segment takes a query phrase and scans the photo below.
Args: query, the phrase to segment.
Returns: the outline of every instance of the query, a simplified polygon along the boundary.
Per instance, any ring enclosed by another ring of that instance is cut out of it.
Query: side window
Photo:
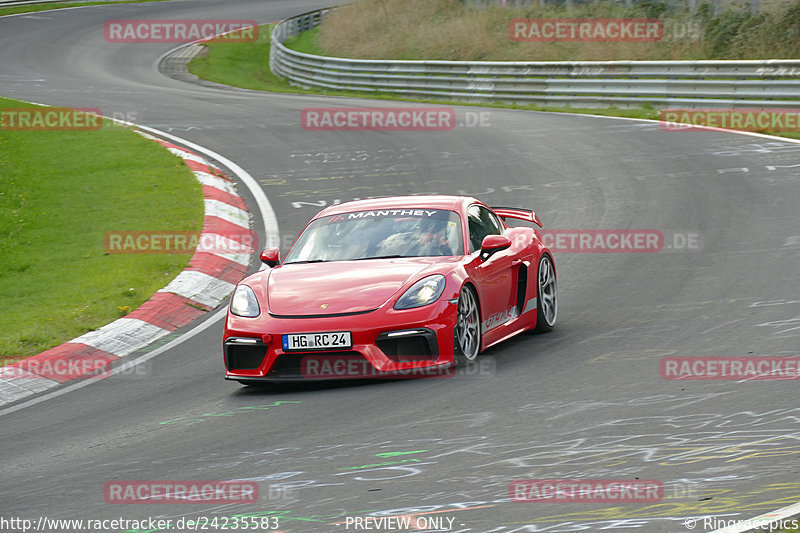
[[[495,234],[499,235],[503,234],[504,226],[500,219],[494,213],[487,209],[481,208],[488,220],[493,229],[489,234]]]
[[[480,249],[481,244],[484,238],[488,235],[504,233],[502,224],[494,214],[483,206],[475,205],[471,205],[467,211],[470,242],[470,251],[471,253]]]

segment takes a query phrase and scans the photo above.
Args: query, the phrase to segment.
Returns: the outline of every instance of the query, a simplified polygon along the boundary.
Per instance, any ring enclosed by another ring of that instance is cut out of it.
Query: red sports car
[[[269,267],[247,277],[238,284],[230,302],[223,338],[226,378],[246,384],[284,379],[349,378],[407,375],[412,371],[430,371],[470,365],[482,350],[526,330],[549,331],[555,325],[557,314],[556,275],[552,255],[532,227],[508,227],[504,220],[512,217],[542,226],[534,211],[515,208],[490,208],[475,198],[458,196],[405,196],[354,201],[325,208],[310,221],[281,262],[278,249],[266,249],[259,257]]]

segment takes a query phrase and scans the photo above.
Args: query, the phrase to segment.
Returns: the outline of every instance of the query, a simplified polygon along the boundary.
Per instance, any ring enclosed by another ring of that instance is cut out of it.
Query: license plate
[[[282,346],[284,351],[291,351],[318,350],[348,348],[352,347],[351,332],[327,332],[325,333],[289,334],[282,335]]]

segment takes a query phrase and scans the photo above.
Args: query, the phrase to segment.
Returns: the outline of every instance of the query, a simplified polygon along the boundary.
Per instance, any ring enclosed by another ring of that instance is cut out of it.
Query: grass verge
[[[162,1],[168,0],[121,0],[119,1],[76,2],[71,2],[47,4],[42,4],[21,6],[0,8],[0,16],[10,15],[14,14],[34,12],[75,7],[101,5],[132,3],[140,3]]]
[[[371,93],[355,91],[327,90],[297,87],[290,84],[284,79],[274,75],[269,69],[268,60],[270,48],[270,35],[273,25],[265,25],[260,27],[257,40],[250,42],[234,42],[212,41],[205,43],[208,53],[193,59],[188,65],[188,70],[199,77],[217,83],[249,89],[285,93],[326,95],[424,103],[453,104],[482,107],[572,113],[659,120],[659,110],[649,105],[636,108],[585,108],[544,106],[524,104],[490,103],[466,103],[440,99],[425,99],[400,96],[390,93]],[[306,53],[320,54],[320,47],[318,43],[319,30],[314,29],[289,40],[284,44],[291,49]],[[762,133],[800,139],[800,133],[790,132],[773,132],[765,130]]]
[[[112,321],[132,311],[181,272],[191,257],[187,254],[107,254],[104,247],[105,232],[127,230],[200,231],[203,217],[202,189],[183,160],[128,129],[106,122],[103,128],[93,131],[12,131],[0,128],[0,363],[36,354]],[[0,98],[0,108],[35,107],[23,102]]]
[[[209,52],[191,60],[188,65],[189,72],[203,79],[226,85],[256,90],[285,93],[327,95],[427,103],[441,103],[454,104],[452,100],[417,98],[405,97],[390,93],[371,93],[343,90],[326,90],[293,86],[270,71],[268,61],[270,46],[269,36],[274,25],[265,25],[260,27],[257,40],[250,42],[236,42],[210,41],[201,45],[206,47]],[[486,107],[553,111],[560,112],[590,113],[602,115],[658,119],[658,111],[651,108],[638,108],[626,109],[616,108],[584,109],[565,107],[547,107],[531,105],[498,103],[457,103],[460,105]],[[288,47],[300,51],[311,50],[310,40],[314,37],[309,35],[311,30],[286,43]]]
[[[768,4],[763,2],[761,13],[751,15],[748,2],[731,5],[716,15],[711,1],[700,0],[694,13],[690,13],[686,3],[651,0],[626,6],[619,2],[585,2],[570,7],[562,3],[527,2],[524,6],[477,5],[459,0],[358,0],[331,11],[320,28],[319,41],[323,55],[368,59],[429,59],[523,61],[729,59],[767,59],[800,57],[800,3],[796,0],[777,0]],[[544,38],[542,23],[555,19],[649,19],[658,22],[661,30],[649,40],[637,41],[622,35],[602,41],[586,37],[569,40],[569,32]],[[519,20],[539,19],[539,24],[533,25],[510,23]]]

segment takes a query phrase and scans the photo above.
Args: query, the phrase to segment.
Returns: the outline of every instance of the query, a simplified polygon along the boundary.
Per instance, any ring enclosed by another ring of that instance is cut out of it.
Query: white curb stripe
[[[211,199],[204,199],[205,209],[205,217],[214,216],[225,220],[231,223],[242,227],[249,230],[250,226],[248,212],[220,201]]]
[[[159,139],[167,139],[209,156],[217,161],[236,175],[252,195],[259,209],[266,236],[265,248],[280,246],[279,226],[276,215],[264,191],[256,180],[244,169],[233,161],[218,153],[212,151],[202,146],[177,136],[145,126],[123,121],[117,121],[142,130],[159,134]],[[159,60],[169,55],[172,51],[164,53]]]
[[[264,227],[266,240],[264,248],[280,246],[280,236],[279,227],[276,215],[264,191],[257,181],[242,167],[226,157],[205,147],[182,138],[159,130],[125,121],[119,121],[120,123],[135,127],[142,130],[152,132],[158,135],[163,139],[167,139],[204,154],[214,159],[237,176],[252,195],[261,215],[260,220]],[[162,55],[159,61],[171,53],[170,51]],[[266,267],[262,265],[261,269]]]
[[[208,252],[225,260],[237,263],[246,267],[250,264],[251,254],[241,253],[243,254],[226,253]],[[239,276],[244,278],[244,275]]]
[[[75,343],[82,343],[107,352],[119,357],[123,357],[151,343],[155,340],[168,334],[169,331],[139,319],[127,318],[121,318],[94,331],[89,332],[71,341]]]
[[[38,393],[59,385],[57,381],[41,377],[31,373],[21,368],[13,367],[2,367],[0,370],[0,403],[9,403],[33,394]]]
[[[175,294],[195,301],[201,304],[214,308],[218,305],[230,295],[236,285],[216,278],[198,271],[184,271],[159,292],[170,292]]]
[[[140,130],[135,129],[134,132],[140,135],[146,139],[149,139],[158,143],[158,144],[162,144],[158,141],[163,141],[163,139],[159,139],[158,137],[154,137],[148,133],[146,133]],[[127,124],[130,126],[135,126],[135,124]]]
[[[214,165],[210,164],[207,160],[202,157],[192,153],[176,148],[170,147],[166,147],[170,152],[185,160],[190,160],[200,164],[208,166],[212,168],[216,168]]]
[[[203,185],[213,187],[234,196],[239,196],[233,183],[226,180],[201,171],[194,171],[194,174],[198,181]]]
[[[241,244],[242,238],[249,238],[251,234],[248,229],[248,234],[242,233],[239,239],[235,240],[221,234],[210,232],[202,232],[196,252],[203,252],[210,253],[225,260],[235,262],[246,267],[249,265],[251,257],[255,250],[250,244]],[[204,248],[204,243],[209,243],[208,249]],[[223,252],[219,250],[230,250],[227,252]],[[236,250],[243,250],[241,252]]]
[[[125,121],[114,119],[116,123],[131,127],[135,132],[146,138],[159,141],[166,139],[184,146],[218,161],[236,176],[254,197],[266,235],[267,243],[271,246],[276,246],[279,242],[279,229],[276,215],[266,195],[255,179],[244,169],[229,159],[205,147],[174,135],[155,129]],[[159,355],[180,344],[212,326],[217,325],[225,316],[227,309],[223,307],[185,333],[148,353],[113,368],[111,374],[116,374]],[[4,380],[0,382],[0,405],[21,399],[35,394],[39,385],[45,390],[60,384],[57,382],[38,377],[36,383],[27,383],[25,387],[20,383],[11,384]],[[87,386],[95,381],[89,380],[79,380],[20,403],[12,407],[0,409],[0,416],[12,413]],[[229,293],[233,290],[234,285],[230,284]],[[158,135],[158,139],[145,131]],[[245,229],[250,229],[249,223]]]

